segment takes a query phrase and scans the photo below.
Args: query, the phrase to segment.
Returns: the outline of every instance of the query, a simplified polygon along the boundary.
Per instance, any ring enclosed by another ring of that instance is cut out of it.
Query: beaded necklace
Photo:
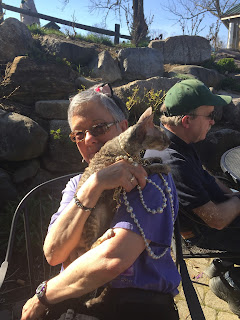
[[[173,226],[175,221],[174,216],[174,210],[173,197],[171,192],[171,188],[169,187],[168,183],[161,173],[158,173],[162,180],[164,185],[167,196],[165,194],[162,188],[149,178],[146,178],[146,181],[154,186],[162,195],[163,199],[163,203],[162,207],[158,207],[157,209],[150,209],[146,204],[144,200],[142,191],[140,186],[138,184],[137,187],[141,203],[147,212],[153,214],[153,215],[157,214],[161,214],[167,206],[168,196],[170,203],[172,218]],[[129,212],[132,219],[137,226],[144,241],[148,254],[154,259],[160,259],[165,255],[169,248],[165,248],[163,252],[159,255],[157,255],[153,252],[148,243],[143,229],[140,224],[127,198],[127,194],[125,190],[123,190],[123,197],[124,203],[126,207],[127,212]],[[116,156],[115,161],[123,159],[130,162],[133,166],[138,166],[138,163],[133,160],[129,153],[125,151],[123,147],[121,141],[119,136],[118,141],[121,149],[124,151],[125,155]]]
[[[133,208],[131,207],[129,202],[127,198],[127,194],[125,190],[123,190],[123,197],[124,203],[126,207],[127,212],[129,212],[131,217],[134,221],[137,226],[144,241],[148,254],[154,259],[159,259],[165,255],[168,250],[168,247],[164,249],[164,250],[160,255],[156,255],[152,250],[149,245],[146,238],[144,231],[141,226],[133,211]],[[167,199],[162,188],[155,183],[155,182],[148,178],[146,178],[146,181],[151,184],[156,188],[159,190],[163,197],[163,205],[155,210],[156,209],[150,209],[146,204],[143,198],[142,190],[138,184],[137,188],[139,193],[141,203],[147,212],[153,214],[159,214],[163,213],[164,208],[166,208],[167,204]],[[164,178],[160,172],[159,174],[163,181],[163,183],[165,187],[166,192],[170,201],[171,210],[172,216],[172,221],[174,225],[174,212],[173,197],[171,193],[171,189],[168,185],[168,183]]]

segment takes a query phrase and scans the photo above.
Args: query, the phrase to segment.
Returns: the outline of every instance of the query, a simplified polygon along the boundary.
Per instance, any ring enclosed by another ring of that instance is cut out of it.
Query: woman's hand
[[[96,177],[103,190],[107,190],[114,189],[118,187],[123,187],[129,193],[136,185],[140,185],[141,188],[144,188],[146,184],[146,180],[147,174],[143,167],[140,165],[135,166],[127,161],[121,160],[101,170],[96,173]]]
[[[27,301],[23,307],[22,312],[21,320],[36,320],[40,318],[46,311],[46,307],[40,302],[36,295],[35,295]]]

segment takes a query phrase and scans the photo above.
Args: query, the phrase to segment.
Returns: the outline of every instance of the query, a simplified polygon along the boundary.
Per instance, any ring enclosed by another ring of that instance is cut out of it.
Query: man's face
[[[195,115],[193,118],[189,119],[189,129],[188,131],[189,139],[191,143],[195,143],[204,140],[206,137],[207,133],[211,128],[211,126],[215,124],[215,121],[211,117],[214,110],[214,106],[199,106],[195,111]]]

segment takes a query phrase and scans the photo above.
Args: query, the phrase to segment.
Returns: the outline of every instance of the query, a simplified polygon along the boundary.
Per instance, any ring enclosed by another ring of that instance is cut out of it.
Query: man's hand
[[[46,307],[40,302],[36,295],[35,295],[27,301],[23,307],[22,312],[21,320],[36,320],[40,318],[46,311]]]

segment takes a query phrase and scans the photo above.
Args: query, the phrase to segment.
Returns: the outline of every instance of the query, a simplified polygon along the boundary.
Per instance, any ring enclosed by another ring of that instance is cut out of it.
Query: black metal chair
[[[41,241],[40,239],[41,251],[42,251],[42,245],[47,231],[47,227],[51,216],[58,208],[61,197],[61,193],[69,179],[78,173],[74,173],[59,177],[45,182],[39,185],[26,194],[26,195],[20,202],[15,211],[12,221],[10,233],[6,252],[5,259],[2,263],[0,270],[0,288],[1,288],[6,278],[8,267],[13,255],[13,247],[16,236],[16,227],[20,216],[23,215],[24,223],[24,232],[26,244],[26,254],[28,270],[28,285],[30,289],[30,295],[34,294],[37,283],[38,284],[42,281],[50,278],[60,271],[53,271],[51,267],[46,262],[42,252],[42,262],[38,273],[38,277],[36,280],[36,264],[34,258],[33,242],[32,237],[32,228],[31,217],[39,217],[38,227],[40,231]],[[183,288],[188,306],[192,319],[197,320],[204,320],[205,318],[196,293],[189,275],[186,264],[184,259],[189,258],[219,257],[219,252],[193,252],[193,248],[187,248],[183,244],[179,229],[179,219],[177,219],[175,225],[175,240],[173,248],[176,258],[177,265],[179,265],[182,279]],[[45,211],[44,209],[44,203],[51,204]],[[33,204],[36,199],[37,203]]]
[[[197,320],[204,320],[205,318],[200,304],[195,290],[193,286],[194,281],[191,280],[188,271],[185,259],[194,258],[230,258],[228,259],[236,258],[240,259],[240,253],[223,251],[221,250],[215,250],[202,248],[195,246],[189,246],[184,240],[181,235],[180,230],[180,215],[186,215],[189,219],[193,219],[184,208],[180,204],[179,213],[176,222],[175,221],[174,237],[172,245],[174,254],[176,259],[176,263],[179,268],[182,279],[182,283],[183,289],[187,303],[192,319]]]
[[[182,240],[180,232],[179,217],[176,218],[174,229],[174,238],[172,243],[173,251],[173,252],[175,256],[177,266],[179,266],[181,276],[182,280],[182,284],[184,293],[188,307],[191,317],[192,320],[205,320],[205,317],[199,301],[198,297],[194,288],[193,283],[189,275],[186,263],[184,257],[182,249]]]
[[[0,289],[4,282],[13,253],[14,245],[16,238],[16,232],[17,224],[21,215],[23,215],[24,225],[24,230],[26,245],[26,255],[28,271],[28,278],[30,290],[30,294],[35,293],[36,284],[36,280],[39,282],[51,277],[52,269],[47,263],[42,252],[42,246],[47,230],[48,225],[52,214],[57,211],[61,197],[61,192],[70,178],[78,173],[69,174],[47,181],[37,186],[27,193],[16,208],[12,221],[9,237],[5,258],[1,265],[0,272]],[[38,261],[36,264],[34,260],[35,252],[36,251],[41,253],[42,257],[37,257]],[[36,242],[36,237],[39,245],[39,251],[38,250],[34,242]],[[35,224],[35,234],[33,228],[33,221]],[[35,279],[37,274],[39,279]],[[39,259],[43,260],[40,263]]]
[[[198,245],[190,246],[183,238],[181,239],[182,243],[182,249],[183,257],[184,259],[195,258],[230,258],[228,259],[236,258],[240,258],[240,252],[232,252],[216,249],[203,248],[196,246]],[[191,216],[188,211],[186,211],[180,204],[179,212],[179,216],[181,215],[186,216],[188,219],[193,220],[192,214]],[[198,220],[194,220],[194,221],[197,225],[199,222]],[[181,222],[180,218],[180,216],[179,219]]]

